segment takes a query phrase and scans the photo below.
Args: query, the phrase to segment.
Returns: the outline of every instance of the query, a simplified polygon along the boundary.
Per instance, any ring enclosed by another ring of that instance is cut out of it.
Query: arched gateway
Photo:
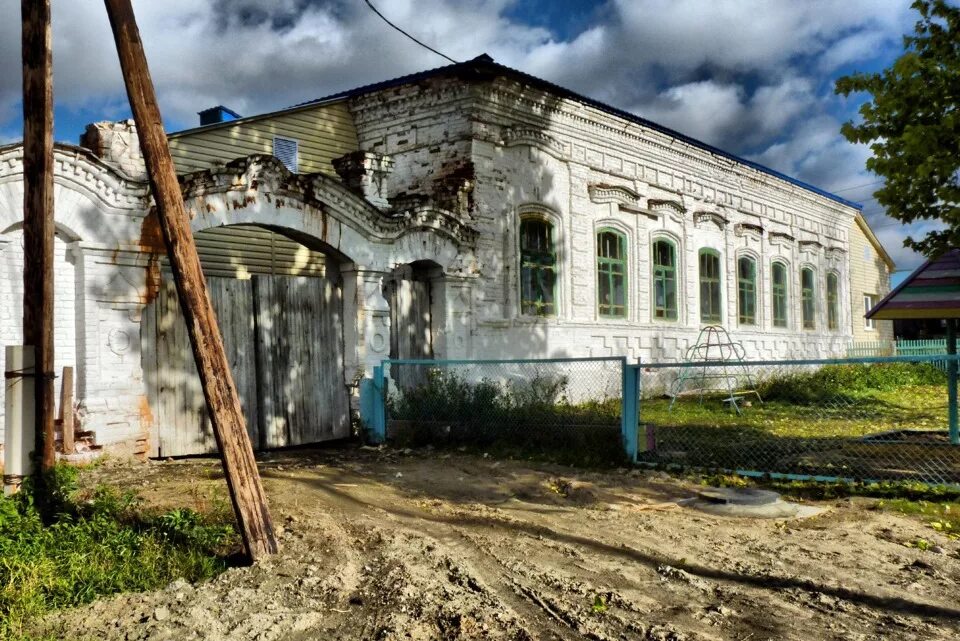
[[[350,434],[350,405],[359,381],[397,345],[396,328],[413,324],[427,332],[431,353],[438,357],[463,356],[468,348],[475,233],[448,212],[429,207],[400,212],[383,212],[330,177],[294,175],[271,156],[253,156],[181,178],[185,201],[255,447],[270,448],[345,437]],[[57,222],[71,242],[74,319],[57,328],[58,335],[72,334],[79,383],[77,393],[84,430],[94,430],[98,442],[162,457],[205,452],[215,449],[157,223],[145,183],[123,174],[81,148],[61,146],[57,150]],[[16,224],[22,213],[21,147],[0,148],[0,231]],[[416,290],[421,299],[402,298],[403,310],[396,305],[398,274],[425,274]],[[12,251],[6,253],[6,291],[23,275]],[[15,236],[0,232],[0,263]]]

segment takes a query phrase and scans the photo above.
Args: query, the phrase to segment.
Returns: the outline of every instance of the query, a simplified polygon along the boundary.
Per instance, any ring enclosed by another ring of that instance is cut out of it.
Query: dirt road
[[[309,639],[634,639],[667,640],[956,639],[960,632],[960,547],[916,520],[869,509],[872,500],[830,502],[827,514],[799,521],[721,518],[685,508],[646,510],[649,506],[690,494],[690,485],[654,472],[594,472],[455,454],[337,449],[266,457],[261,467],[276,520],[284,525],[282,555],[255,567],[231,569],[210,583],[194,586],[179,581],[161,592],[116,597],[58,615],[50,624],[67,634],[94,639],[304,640]],[[226,495],[215,461],[105,465],[88,478],[138,488],[148,501],[157,505],[207,507]],[[943,547],[942,554],[904,545],[921,537]]]

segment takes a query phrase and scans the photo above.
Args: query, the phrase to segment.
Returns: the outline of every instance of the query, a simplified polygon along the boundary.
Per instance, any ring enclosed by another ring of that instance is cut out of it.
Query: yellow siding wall
[[[850,245],[852,330],[855,342],[866,341],[893,340],[893,321],[876,321],[876,329],[866,329],[864,316],[865,312],[863,298],[865,294],[877,295],[877,301],[890,291],[889,280],[890,276],[888,266],[856,221],[851,228]]]
[[[359,148],[355,126],[345,101],[247,121],[218,125],[171,134],[168,138],[171,152],[178,171],[182,173],[206,169],[215,164],[254,154],[273,154],[273,136],[298,140],[299,174],[320,173],[335,175],[331,160]]]

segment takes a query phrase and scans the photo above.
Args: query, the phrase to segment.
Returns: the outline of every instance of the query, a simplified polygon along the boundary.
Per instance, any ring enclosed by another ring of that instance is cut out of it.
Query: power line
[[[831,193],[835,194],[853,190],[874,185],[879,184],[885,181],[881,179],[867,183],[846,187],[839,189],[831,190]]]
[[[367,6],[378,16],[391,27],[421,46],[455,64],[459,62],[424,43],[408,33],[393,23],[388,19],[372,4],[370,0],[364,0]]]

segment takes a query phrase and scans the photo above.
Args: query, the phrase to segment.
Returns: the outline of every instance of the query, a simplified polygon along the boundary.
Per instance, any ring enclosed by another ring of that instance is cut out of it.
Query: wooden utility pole
[[[278,550],[272,521],[247,432],[241,407],[197,252],[169,148],[140,36],[130,0],[104,0],[115,39],[130,105],[133,113],[162,232],[215,436],[222,459],[226,478],[240,528],[249,556],[254,560]]]
[[[54,413],[55,409],[53,322],[53,298],[54,284],[53,261],[54,242],[53,163],[53,110],[50,0],[21,0],[22,25],[23,101],[24,131],[23,156],[24,212],[23,236],[24,252],[23,335],[25,345],[34,345],[36,362],[36,454],[39,458],[39,471],[49,470],[55,463]]]

